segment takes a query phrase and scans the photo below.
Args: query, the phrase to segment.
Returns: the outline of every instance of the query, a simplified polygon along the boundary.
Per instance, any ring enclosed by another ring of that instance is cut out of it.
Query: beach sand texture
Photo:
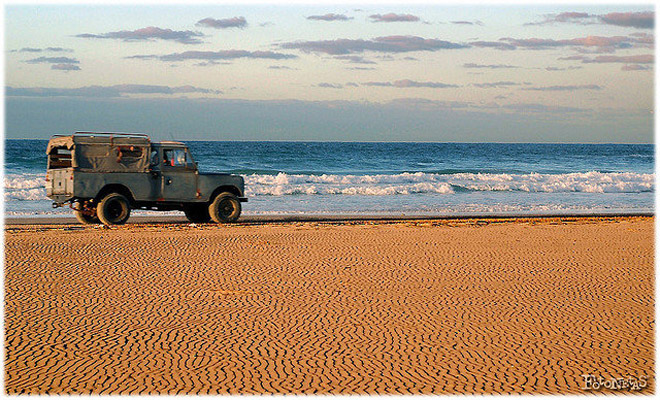
[[[654,296],[653,217],[550,219],[535,220],[464,220],[336,223],[263,223],[248,225],[137,224],[108,229],[90,226],[7,226],[5,230],[5,384],[7,393],[466,393],[578,393],[585,384],[581,374],[592,373],[606,377],[648,376],[649,385],[642,393],[654,392]]]

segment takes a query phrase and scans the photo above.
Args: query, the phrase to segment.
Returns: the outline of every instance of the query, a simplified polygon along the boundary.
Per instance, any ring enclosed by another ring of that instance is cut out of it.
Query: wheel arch
[[[125,185],[119,184],[108,184],[101,189],[95,198],[95,203],[99,203],[105,196],[111,193],[119,193],[125,196],[128,200],[131,205],[134,205],[135,201],[134,197],[131,191]]]
[[[227,192],[231,193],[240,198],[241,194],[241,193],[239,189],[235,186],[231,185],[224,185],[217,187],[212,193],[209,199],[209,203],[212,203],[214,200],[220,193]]]

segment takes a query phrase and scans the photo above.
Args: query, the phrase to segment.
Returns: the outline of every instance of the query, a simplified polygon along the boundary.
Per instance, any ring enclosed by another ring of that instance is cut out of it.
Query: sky
[[[10,5],[5,8],[5,131],[7,138],[47,138],[54,134],[81,130],[144,132],[161,139],[244,140],[636,143],[653,142],[654,80],[654,14],[652,5],[473,5],[469,6],[368,4],[345,5],[243,5]]]

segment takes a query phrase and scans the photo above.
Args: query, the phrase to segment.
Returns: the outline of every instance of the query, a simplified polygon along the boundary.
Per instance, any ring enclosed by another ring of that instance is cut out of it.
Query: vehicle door
[[[184,147],[171,147],[163,146],[162,150],[161,173],[161,197],[163,201],[189,201],[196,199],[197,187],[197,172],[196,167],[188,150]]]

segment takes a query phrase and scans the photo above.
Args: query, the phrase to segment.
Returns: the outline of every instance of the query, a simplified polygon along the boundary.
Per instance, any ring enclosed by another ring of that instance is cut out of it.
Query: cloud
[[[475,25],[484,26],[483,22],[478,20],[474,21],[468,21],[463,20],[459,21],[449,21],[453,24],[460,25]]]
[[[345,69],[352,70],[376,70],[376,68],[370,67],[348,67]]]
[[[359,64],[376,64],[376,62],[363,58],[365,57],[354,55],[347,55],[343,56],[335,56],[334,58],[336,59],[349,61],[350,63]]]
[[[41,57],[33,59],[24,61],[24,62],[32,64],[46,63],[57,64],[77,64],[81,63],[75,58],[64,57]]]
[[[394,106],[403,108],[407,110],[416,111],[428,111],[443,110],[462,109],[473,106],[475,103],[462,101],[447,101],[435,100],[420,98],[399,98],[391,100],[388,104]]]
[[[338,89],[343,88],[343,85],[339,84],[334,84],[328,83],[322,82],[324,83],[318,83],[320,84],[316,85],[317,87],[326,88]]]
[[[90,86],[75,88],[45,88],[41,87],[23,88],[6,87],[6,96],[23,97],[74,97],[103,98],[122,97],[127,94],[164,94],[168,95],[186,93],[219,94],[223,91],[195,87],[190,85],[174,87],[153,85],[123,84],[125,85],[103,86]]]
[[[218,51],[188,51],[181,53],[175,53],[163,55],[137,55],[124,57],[128,59],[142,59],[140,60],[155,59],[171,62],[174,61],[197,60],[225,60],[242,58],[257,59],[269,59],[280,60],[297,58],[297,56],[290,54],[279,53],[270,51],[258,51],[236,50],[222,50]]]
[[[621,48],[644,47],[649,44],[648,38],[644,38],[628,36],[615,36],[611,37],[593,36],[587,36],[573,39],[563,39],[559,40],[551,39],[532,38],[526,39],[502,38],[500,40],[508,43],[508,44],[517,48],[534,49],[546,49],[564,47],[588,47],[615,48]]]
[[[82,69],[78,66],[74,64],[69,64],[65,63],[63,64],[55,64],[51,65],[51,69],[53,70],[72,71],[78,71]]]
[[[44,49],[44,51],[55,52],[73,52],[73,49],[57,47],[48,47]]]
[[[332,55],[342,55],[367,51],[396,53],[418,51],[435,51],[443,49],[458,49],[470,47],[465,45],[436,39],[426,39],[421,37],[411,36],[387,36],[385,37],[378,37],[370,40],[358,39],[342,39],[318,41],[307,41],[283,43],[281,47],[287,49],[297,49],[306,52],[326,53]]]
[[[405,79],[403,80],[399,80],[392,82],[366,82],[362,84],[365,86],[391,87],[402,88],[456,88],[460,86],[453,84],[447,84],[439,82],[422,82]]]
[[[475,47],[484,48],[493,48],[501,50],[515,50],[517,47],[513,45],[508,43],[503,42],[487,41],[473,41],[475,42],[471,42],[468,44]]]
[[[37,52],[41,52],[44,50],[40,48],[22,48],[19,50],[12,50],[9,52],[33,52],[31,53]]]
[[[207,67],[211,66],[220,65],[229,65],[233,64],[230,62],[222,61],[222,62],[211,60],[207,61],[205,61],[193,64],[195,66]]]
[[[520,85],[520,83],[509,81],[497,81],[497,82],[475,83],[472,84],[472,86],[480,88],[500,88]]]
[[[605,56],[599,56],[592,58],[585,56],[579,55],[564,57],[559,58],[559,60],[580,60],[584,63],[625,63],[648,64],[654,63],[654,57],[651,53],[646,55],[620,56],[609,55]]]
[[[214,28],[218,29],[235,28],[244,28],[247,26],[247,22],[245,18],[241,16],[242,17],[236,17],[225,19],[220,19],[206,18],[201,20],[196,23],[196,26],[200,26]]]
[[[589,109],[573,107],[557,106],[546,105],[535,103],[519,103],[515,104],[502,105],[503,108],[519,112],[526,113],[578,113],[587,111],[591,111]]]
[[[593,84],[587,85],[559,85],[555,86],[535,87],[527,87],[522,90],[543,91],[565,91],[588,90],[602,90],[601,86]]]
[[[302,101],[282,100],[256,101],[244,99],[198,99],[192,98],[155,98],[151,97],[111,99],[7,97],[6,125],[7,137],[13,138],[26,136],[47,138],[54,132],[74,131],[76,127],[97,125],[99,114],[114,116],[113,125],[120,131],[143,132],[158,132],[177,131],[182,140],[262,140],[377,141],[488,142],[609,142],[628,142],[651,143],[653,139],[653,115],[650,108],[620,108],[609,110],[587,110],[572,108],[557,108],[559,104],[548,102],[549,106],[513,104],[507,108],[491,108],[488,103],[465,104],[421,99],[409,99],[373,102],[357,101]],[[227,127],[221,133],[209,133],[209,125]],[[70,110],[77,110],[71,118],[60,118]],[[30,118],[37,112],[41,118]]]
[[[599,18],[603,23],[613,25],[627,27],[633,27],[643,29],[654,29],[654,11],[648,11],[646,12],[639,12],[611,13],[599,16]]]
[[[329,21],[345,21],[353,19],[352,17],[348,17],[345,15],[341,14],[327,13],[329,14],[321,15],[316,15],[308,16],[307,18],[308,20]]]
[[[632,71],[651,70],[650,66],[646,65],[634,64],[628,64],[630,65],[626,65],[622,66],[621,70],[624,71]]]
[[[145,60],[158,59],[159,56],[155,55],[134,55],[132,56],[127,56],[123,58],[128,59],[132,59]]]
[[[48,52],[73,52],[73,49],[64,48],[58,47],[48,47],[43,49],[41,48],[32,48],[26,47],[24,48],[11,50],[8,52],[15,53],[23,53],[28,52],[26,53]]]
[[[614,36],[610,37],[594,36],[589,36],[570,39],[555,39],[539,38],[517,39],[509,37],[501,38],[497,41],[476,41],[468,42],[467,45],[482,48],[492,48],[500,50],[513,50],[517,49],[540,50],[567,47],[573,47],[576,51],[587,52],[612,52],[618,49],[639,48],[652,48],[654,43],[653,35],[645,33],[635,33],[628,36]]]
[[[601,23],[599,24],[613,25],[625,27],[631,27],[643,29],[654,29],[654,11],[647,11],[645,12],[617,12],[601,15],[582,12],[565,12],[557,14],[549,14],[545,15],[545,19],[539,22],[525,23],[524,26],[553,24],[558,23],[593,24]]]
[[[384,15],[378,14],[374,14],[368,17],[374,22],[416,22],[421,19],[417,16],[409,14],[401,14],[389,13]]]
[[[295,68],[287,67],[289,66],[276,65],[272,65],[267,67],[269,68],[267,69],[284,70],[296,70]]]
[[[483,64],[467,63],[462,65],[464,66],[462,67],[473,69],[471,68],[482,69],[510,69],[519,68],[521,67],[511,65],[499,64]]]
[[[151,26],[131,31],[124,31],[110,32],[102,34],[90,34],[88,33],[76,35],[76,37],[94,39],[119,39],[127,42],[142,41],[151,41],[156,39],[172,41],[184,44],[199,44],[203,42],[198,38],[206,36],[200,32],[190,31],[174,31],[170,29],[164,29]]]
[[[649,64],[654,63],[654,56],[650,54],[646,55],[622,56],[598,56],[592,59],[584,59],[583,62],[586,63],[628,63]]]
[[[550,66],[545,68],[546,71],[561,71],[572,70],[581,69],[584,67],[578,66],[560,67],[554,67]]]
[[[539,22],[525,23],[524,26],[542,25],[558,23],[565,23],[569,22],[574,23],[587,23],[587,21],[595,16],[582,12],[563,12],[558,14],[546,14],[545,19]]]

